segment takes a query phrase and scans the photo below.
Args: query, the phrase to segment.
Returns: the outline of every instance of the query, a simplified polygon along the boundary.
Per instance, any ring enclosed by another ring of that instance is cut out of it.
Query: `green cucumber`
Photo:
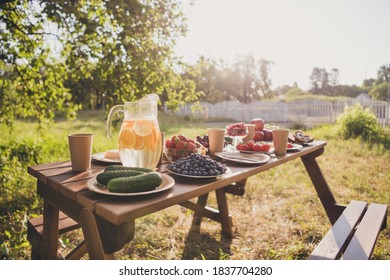
[[[109,165],[111,166],[107,166],[104,171],[124,170],[133,170],[147,172],[152,172],[153,170],[151,169],[139,167],[130,167],[119,165]]]
[[[105,185],[112,179],[122,177],[128,177],[140,175],[145,173],[145,172],[134,170],[114,170],[110,171],[104,171],[104,172],[97,175],[96,179],[98,183]]]
[[[108,191],[112,192],[123,193],[131,193],[149,191],[153,190],[160,186],[162,182],[162,177],[160,173],[154,172],[150,172],[139,175],[131,177],[123,177],[112,179],[108,182],[107,187]]]

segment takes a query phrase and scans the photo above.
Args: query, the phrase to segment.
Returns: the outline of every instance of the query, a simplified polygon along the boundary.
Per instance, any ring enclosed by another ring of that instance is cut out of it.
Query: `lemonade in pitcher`
[[[157,119],[157,104],[159,97],[155,94],[150,94],[134,102],[127,102],[123,105],[117,105],[112,108],[109,114],[107,122],[107,132],[110,137],[110,127],[113,114],[117,112],[124,112],[124,118],[118,138],[118,150],[121,161],[124,166],[141,167],[155,169],[160,159],[162,151],[162,139]]]
[[[135,119],[131,120],[125,120],[122,125],[118,140],[118,148],[120,157],[123,165],[128,166],[138,167],[155,168],[160,158],[162,145],[161,144],[161,136],[157,120],[143,119]]]

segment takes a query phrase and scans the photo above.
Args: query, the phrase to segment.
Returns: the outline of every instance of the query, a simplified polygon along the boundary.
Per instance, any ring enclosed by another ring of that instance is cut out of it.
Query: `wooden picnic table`
[[[135,230],[134,224],[136,219],[174,205],[180,205],[195,211],[195,219],[206,217],[220,222],[223,234],[229,237],[233,236],[231,219],[226,198],[226,194],[236,182],[237,188],[242,187],[248,177],[275,167],[295,159],[301,158],[331,223],[334,224],[345,208],[337,203],[324,177],[316,160],[317,157],[323,154],[326,141],[316,141],[298,151],[281,156],[272,157],[267,163],[259,165],[247,165],[224,161],[232,172],[215,179],[200,179],[186,178],[170,175],[176,180],[173,187],[165,191],[149,195],[125,197],[121,196],[111,196],[97,193],[90,190],[86,187],[87,181],[103,171],[107,164],[93,162],[90,170],[83,172],[72,172],[70,161],[33,166],[28,168],[28,173],[37,178],[37,193],[44,199],[43,228],[43,259],[55,259],[57,255],[59,212],[63,212],[81,225],[90,259],[109,259],[114,257],[114,253],[133,239]],[[218,209],[212,209],[207,206],[208,193],[216,192]],[[157,167],[159,172],[166,173],[167,162]]]

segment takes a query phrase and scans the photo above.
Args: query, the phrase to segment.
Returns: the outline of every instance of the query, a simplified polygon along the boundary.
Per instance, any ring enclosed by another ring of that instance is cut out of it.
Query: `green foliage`
[[[174,110],[180,105],[198,100],[199,95],[195,93],[195,86],[193,82],[182,78],[173,68],[182,62],[172,53],[177,38],[185,34],[186,30],[185,18],[181,10],[182,2],[177,0],[154,0],[106,1],[102,0],[69,2],[63,1],[24,0],[11,2],[3,5],[0,11],[1,50],[0,73],[0,106],[7,109],[0,112],[0,121],[12,123],[15,118],[34,118],[40,121],[53,120],[56,115],[64,114],[69,118],[75,117],[76,111],[81,108],[108,108],[115,104],[131,101],[153,92],[161,96],[161,100]]]
[[[0,11],[0,36],[2,44],[0,46],[1,55],[0,66],[0,102],[2,109],[0,113],[0,122],[12,123],[15,118],[35,118],[41,121],[52,120],[56,111],[65,112],[69,117],[74,116],[76,108],[70,101],[71,97],[68,89],[64,87],[63,78],[66,68],[64,64],[53,60],[50,54],[50,48],[44,43],[51,35],[45,31],[46,19],[41,13],[41,6],[29,1],[14,1],[4,5]]]
[[[297,87],[294,87],[290,89],[286,92],[285,97],[288,98],[293,98],[303,96],[309,94]]]
[[[353,138],[357,138],[373,143],[382,143],[386,149],[390,147],[389,144],[389,135],[383,130],[379,124],[378,120],[374,113],[368,108],[364,109],[360,104],[356,104],[356,105],[345,108],[344,113],[339,116],[337,120],[338,129],[338,133],[342,138],[346,139]]]
[[[389,84],[386,82],[382,82],[372,87],[368,94],[374,99],[379,100],[387,100],[388,96],[388,90]]]

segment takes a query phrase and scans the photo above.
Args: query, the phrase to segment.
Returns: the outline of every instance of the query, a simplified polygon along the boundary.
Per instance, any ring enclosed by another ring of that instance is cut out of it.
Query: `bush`
[[[343,139],[356,138],[373,143],[383,144],[386,149],[389,148],[389,137],[382,128],[379,124],[378,120],[374,113],[368,108],[364,109],[360,104],[356,104],[345,108],[344,113],[339,116],[336,123],[337,125],[337,132]]]

